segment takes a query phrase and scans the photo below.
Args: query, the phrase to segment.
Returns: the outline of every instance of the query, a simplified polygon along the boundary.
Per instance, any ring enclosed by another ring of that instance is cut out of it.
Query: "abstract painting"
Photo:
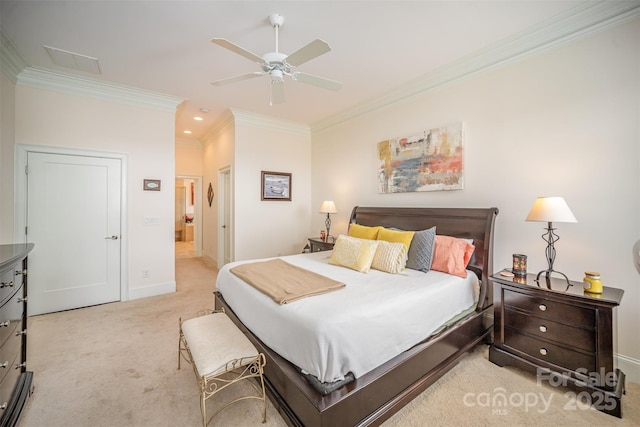
[[[379,161],[378,180],[380,193],[420,192],[463,189],[463,122],[457,122],[452,124],[425,131],[421,134],[408,137],[401,137],[379,142],[377,146]]]

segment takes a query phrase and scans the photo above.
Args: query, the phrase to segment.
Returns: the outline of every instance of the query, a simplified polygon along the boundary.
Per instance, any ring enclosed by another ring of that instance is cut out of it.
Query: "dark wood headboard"
[[[480,300],[484,303],[478,305],[478,312],[493,303],[491,288],[488,278],[493,274],[493,234],[495,219],[498,213],[498,209],[494,207],[490,208],[430,208],[408,207],[363,207],[355,206],[352,212],[350,222],[368,226],[374,226],[393,227],[404,230],[423,230],[436,226],[436,234],[472,239],[476,248],[467,268],[475,272],[481,280]]]

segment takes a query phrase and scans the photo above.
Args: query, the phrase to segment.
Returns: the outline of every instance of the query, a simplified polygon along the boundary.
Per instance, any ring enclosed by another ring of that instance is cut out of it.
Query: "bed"
[[[224,308],[234,322],[267,358],[265,374],[269,397],[289,424],[299,426],[379,425],[453,367],[465,353],[490,336],[493,322],[492,309],[492,293],[488,278],[492,273],[493,230],[495,218],[498,212],[496,208],[390,208],[354,207],[351,216],[351,223],[367,226],[380,226],[405,230],[422,230],[436,226],[438,234],[472,240],[476,248],[466,269],[478,280],[461,285],[475,290],[471,307],[467,299],[453,305],[453,311],[462,313],[443,329],[426,327],[438,331],[416,343],[404,344],[399,354],[382,355],[380,360],[368,361],[362,366],[353,366],[354,379],[346,378],[344,384],[331,391],[319,390],[299,366],[304,361],[280,348],[277,340],[261,331],[248,314],[256,310],[251,304],[251,292],[234,294],[229,290],[243,285],[236,283],[223,284],[216,294],[216,309]],[[317,305],[324,301],[327,305],[327,315],[333,318],[344,310],[337,302],[349,294],[344,289],[333,293],[307,298]],[[390,300],[386,313],[392,315],[383,322],[393,324],[394,317],[405,317],[410,310],[420,317],[420,307],[405,308]],[[315,262],[325,263],[329,253],[315,253],[300,261],[303,267],[312,269]],[[301,300],[288,305],[287,309],[298,307],[302,311],[312,310],[311,302]],[[278,321],[273,313],[261,312],[257,315],[270,320],[263,322],[277,329]],[[336,380],[336,372],[315,372],[314,377]],[[359,274],[375,284],[376,273],[370,276]],[[342,360],[337,355],[331,366]],[[406,277],[418,272],[407,271]],[[296,334],[297,329],[291,327],[291,333]],[[358,344],[350,351],[357,352]],[[347,338],[355,341],[356,335]],[[368,322],[375,323],[373,316]],[[358,288],[354,284],[349,290]],[[424,312],[435,310],[431,307]],[[286,358],[279,353],[288,354]]]

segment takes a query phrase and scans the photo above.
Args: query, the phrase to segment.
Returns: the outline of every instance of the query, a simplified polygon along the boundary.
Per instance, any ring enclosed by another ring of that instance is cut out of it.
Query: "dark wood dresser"
[[[494,285],[494,344],[490,347],[489,360],[500,366],[513,366],[536,374],[539,380],[545,381],[552,385],[566,387],[575,390],[574,398],[585,400],[597,409],[621,418],[620,400],[624,389],[624,373],[614,368],[613,351],[613,311],[621,302],[623,290],[604,286],[603,294],[590,294],[584,291],[582,282],[568,282],[563,279],[541,277],[538,285],[535,275],[529,274],[523,278],[504,277],[497,274],[490,278]]]
[[[33,244],[15,244],[11,245],[0,245],[0,395],[0,427],[16,425],[27,399],[30,394],[33,374],[26,370],[27,342],[26,336],[27,320],[27,256],[34,246]]]

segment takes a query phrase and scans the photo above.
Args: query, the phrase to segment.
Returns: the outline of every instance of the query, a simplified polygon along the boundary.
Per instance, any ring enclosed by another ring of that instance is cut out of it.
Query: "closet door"
[[[27,241],[35,243],[36,248],[30,256],[28,315],[33,315],[111,302],[120,300],[121,285],[120,280],[121,160],[111,158],[28,152],[27,194]]]

